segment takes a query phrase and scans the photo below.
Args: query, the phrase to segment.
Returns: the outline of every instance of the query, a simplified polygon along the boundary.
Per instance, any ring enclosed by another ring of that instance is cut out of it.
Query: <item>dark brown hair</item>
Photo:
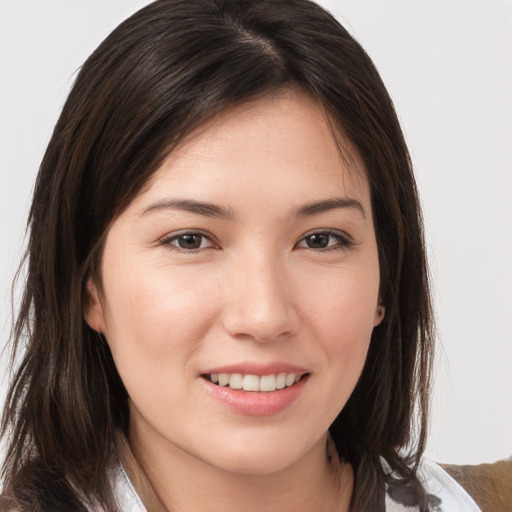
[[[296,86],[313,96],[341,126],[364,160],[371,192],[381,276],[381,299],[386,312],[384,321],[374,330],[365,367],[353,394],[330,429],[341,457],[352,465],[356,476],[352,510],[383,510],[384,483],[401,480],[411,488],[423,510],[427,499],[414,473],[425,446],[432,351],[432,325],[421,217],[410,159],[393,105],[377,72],[364,50],[328,12],[307,0],[158,0],[136,13],[113,31],[83,65],[64,107],[40,167],[29,217],[28,272],[22,305],[13,331],[13,351],[22,357],[10,387],[2,423],[2,434],[10,437],[4,469],[5,493],[20,510],[84,510],[81,496],[115,510],[106,474],[107,462],[117,431],[127,431],[129,420],[128,399],[105,340],[86,325],[82,314],[87,303],[86,280],[97,275],[103,241],[112,222],[143,187],[162,161],[188,133],[217,112],[260,95]]]

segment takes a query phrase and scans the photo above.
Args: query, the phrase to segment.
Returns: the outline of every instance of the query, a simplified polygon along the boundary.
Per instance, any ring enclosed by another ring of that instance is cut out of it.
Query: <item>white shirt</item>
[[[440,503],[431,507],[431,512],[481,512],[481,510],[465,490],[445,471],[437,464],[425,458],[421,463],[418,473],[419,478],[427,492],[439,499],[433,501]],[[386,512],[411,512],[418,509],[415,507],[407,507],[397,503],[386,493]]]

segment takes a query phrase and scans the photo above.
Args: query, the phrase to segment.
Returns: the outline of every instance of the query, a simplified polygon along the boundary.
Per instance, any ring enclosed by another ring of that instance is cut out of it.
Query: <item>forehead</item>
[[[264,96],[224,110],[203,124],[185,138],[177,148],[168,155],[140,195],[148,197],[164,193],[176,193],[195,194],[201,192],[219,196],[237,186],[239,191],[246,189],[265,189],[268,196],[295,195],[299,202],[302,195],[338,195],[346,192],[367,195],[368,189],[364,164],[358,152],[335,121],[312,96],[296,89]]]

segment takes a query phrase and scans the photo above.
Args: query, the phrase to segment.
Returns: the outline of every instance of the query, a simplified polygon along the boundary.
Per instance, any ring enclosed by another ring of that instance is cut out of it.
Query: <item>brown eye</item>
[[[215,245],[207,235],[195,232],[187,232],[179,234],[167,238],[161,241],[161,244],[170,249],[183,252],[191,252],[214,247]]]
[[[355,244],[348,238],[349,237],[336,232],[326,231],[319,231],[310,234],[302,238],[297,245],[297,247],[302,248],[321,250],[339,249],[343,249]]]
[[[203,235],[195,234],[188,234],[178,237],[175,241],[178,246],[183,249],[187,249],[191,250],[200,248],[202,243]]]
[[[322,249],[328,247],[330,240],[333,236],[328,233],[316,233],[305,238],[306,245],[310,248],[315,249]]]

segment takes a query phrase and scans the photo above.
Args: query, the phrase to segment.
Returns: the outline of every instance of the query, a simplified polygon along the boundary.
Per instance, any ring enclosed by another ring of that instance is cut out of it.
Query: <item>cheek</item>
[[[378,275],[373,274],[370,268],[368,272],[349,271],[345,269],[317,281],[317,286],[302,290],[300,297],[305,307],[303,325],[308,326],[307,338],[319,362],[316,373],[319,382],[322,382],[322,393],[316,393],[310,397],[309,408],[321,412],[317,415],[323,419],[322,427],[328,428],[346,404],[356,385],[365,363],[373,329],[374,317],[378,299]]]
[[[314,317],[318,318],[329,332],[331,338],[336,339],[336,333],[345,333],[347,340],[369,336],[373,330],[378,301],[378,294],[379,286],[378,275],[373,272],[353,272],[347,271],[331,276],[326,276],[323,283],[319,283],[314,287],[309,287],[309,294],[303,293],[308,303],[308,308]]]
[[[119,365],[145,367],[163,366],[170,361],[180,361],[193,351],[209,326],[209,320],[214,313],[215,301],[206,287],[183,271],[173,272],[171,268],[167,269],[145,268],[139,265],[137,272],[127,273],[122,276],[117,271],[105,277],[106,302],[109,306],[106,322],[107,326],[107,338],[115,360]]]
[[[342,385],[349,395],[353,387],[357,381],[364,365],[375,321],[375,316],[378,300],[378,290],[379,286],[378,273],[373,272],[371,266],[366,272],[352,271],[340,272],[310,288],[310,292],[303,295],[307,308],[310,325],[314,328],[312,338],[317,340],[318,348],[325,356],[325,365],[336,370],[330,373],[333,380],[333,385]]]
[[[170,407],[190,408],[193,404],[183,403],[187,393],[186,385],[192,367],[191,363],[205,333],[210,327],[215,302],[204,288],[183,273],[149,269],[139,266],[138,271],[127,274],[122,279],[118,274],[105,283],[105,289],[110,292],[106,298],[111,307],[108,312],[106,336],[119,374],[133,403],[148,418],[156,418]]]

